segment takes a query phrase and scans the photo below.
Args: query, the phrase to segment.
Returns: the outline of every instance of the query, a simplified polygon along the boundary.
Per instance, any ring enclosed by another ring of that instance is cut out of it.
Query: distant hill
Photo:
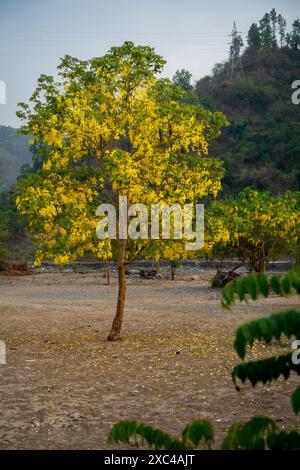
[[[7,190],[15,182],[20,170],[21,166],[26,163],[32,163],[32,155],[29,149],[27,136],[19,135],[16,129],[6,126],[0,126],[0,190]]]
[[[260,50],[253,48],[247,48],[241,58],[243,72],[230,79],[229,62],[215,65],[213,75],[204,77],[196,83],[196,89],[199,99],[204,105],[212,110],[223,111],[232,125],[222,131],[222,136],[211,146],[211,153],[225,161],[226,174],[223,182],[224,190],[231,193],[239,191],[245,187],[250,186],[260,190],[269,190],[276,193],[288,190],[300,190],[300,105],[294,105],[291,100],[292,90],[291,85],[294,80],[300,80],[300,51],[285,47]]]

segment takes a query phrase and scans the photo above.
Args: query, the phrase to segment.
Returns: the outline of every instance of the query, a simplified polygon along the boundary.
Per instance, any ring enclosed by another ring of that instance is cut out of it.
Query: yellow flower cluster
[[[107,260],[113,256],[113,247],[109,241],[99,242],[95,233],[97,219],[95,213],[100,202],[117,201],[120,194],[127,194],[129,204],[137,202],[149,205],[155,203],[186,203],[195,202],[209,194],[216,195],[221,187],[222,167],[219,161],[208,157],[208,139],[206,131],[211,129],[212,114],[204,113],[201,121],[194,107],[170,100],[160,99],[159,84],[153,74],[138,75],[130,60],[119,61],[118,70],[99,68],[94,71],[100,80],[87,82],[84,90],[65,82],[58,90],[55,107],[49,102],[49,112],[46,120],[47,104],[42,106],[43,114],[32,114],[30,128],[36,142],[44,141],[50,149],[50,154],[43,166],[43,174],[38,178],[30,177],[20,191],[17,202],[20,211],[27,216],[31,230],[40,247],[37,257],[37,263],[46,257],[61,265],[70,262],[88,251],[95,253],[99,258]],[[163,255],[169,258],[186,256],[182,243],[177,243],[172,247],[166,245]],[[226,125],[225,117],[220,125]]]

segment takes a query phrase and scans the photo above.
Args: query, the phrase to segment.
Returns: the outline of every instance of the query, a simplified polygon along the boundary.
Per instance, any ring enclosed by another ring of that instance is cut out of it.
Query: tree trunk
[[[106,264],[106,273],[107,285],[110,285],[110,261],[107,261]]]
[[[118,296],[116,314],[112,326],[111,331],[107,339],[109,341],[115,341],[120,339],[120,333],[124,318],[125,301],[126,289],[125,266],[125,258],[126,244],[126,240],[119,240],[119,245],[118,268]]]
[[[265,251],[265,247],[263,243],[257,254],[254,265],[254,271],[257,273],[261,274],[265,274],[266,270],[267,263],[267,259]]]

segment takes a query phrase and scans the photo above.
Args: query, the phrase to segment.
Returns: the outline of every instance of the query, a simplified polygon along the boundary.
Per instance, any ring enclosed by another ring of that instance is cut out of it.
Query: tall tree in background
[[[295,50],[296,50],[300,49],[300,20],[298,19],[293,22],[293,28],[291,32],[287,36],[287,42],[290,47]]]
[[[277,14],[276,10],[273,8],[270,13],[266,13],[260,21],[259,28],[255,22],[250,27],[247,38],[248,46],[250,47],[254,47],[258,49],[267,49],[276,48],[278,45],[277,41],[277,37],[279,34],[280,47],[282,48],[284,44],[286,37],[286,21],[281,14]]]
[[[179,98],[179,102],[189,104],[199,104],[198,96],[194,87],[191,83],[192,74],[187,70],[183,69],[177,70],[172,79],[172,84],[180,88],[183,92]]]
[[[275,9],[273,8],[270,13],[270,18],[272,26],[272,47],[274,47],[274,49],[277,45],[277,40],[276,36],[277,32],[277,25],[278,19],[277,14]]]
[[[271,23],[271,18],[269,13],[266,13],[260,21],[260,34],[261,38],[262,48],[267,49],[274,47],[274,41],[272,28]]]
[[[280,13],[277,18],[279,35],[280,41],[280,47],[282,48],[284,44],[286,36],[286,21]]]
[[[182,69],[176,71],[172,79],[172,81],[175,86],[179,86],[181,88],[186,91],[190,90],[192,88],[191,81],[192,75],[188,70]]]
[[[249,29],[247,37],[247,42],[249,47],[251,47],[259,49],[261,48],[261,38],[259,28],[257,24],[253,22]]]
[[[74,261],[86,252],[92,252],[102,259],[114,257],[118,265],[118,296],[116,313],[108,339],[112,341],[119,339],[124,316],[126,287],[125,271],[127,265],[140,256],[146,256],[156,246],[167,242],[144,239],[141,229],[140,236],[133,240],[117,234],[110,239],[98,240],[96,233],[97,222],[96,209],[103,202],[112,204],[116,209],[117,227],[119,222],[120,197],[127,197],[128,207],[140,202],[148,207],[152,204],[182,204],[194,202],[210,194],[216,195],[221,187],[220,182],[223,173],[221,161],[207,157],[209,141],[219,135],[221,127],[227,123],[223,114],[205,111],[202,107],[183,104],[176,100],[178,89],[167,80],[158,80],[155,75],[162,70],[165,61],[149,47],[135,47],[133,43],[127,42],[121,47],[114,47],[103,57],[82,61],[68,56],[63,59],[59,67],[59,82],[50,76],[41,76],[38,86],[31,99],[32,106],[22,104],[18,116],[24,121],[23,132],[32,135],[36,144],[45,143],[50,151],[41,169],[19,182],[18,208],[26,217],[32,233],[39,247],[36,262],[48,257],[60,266]]]

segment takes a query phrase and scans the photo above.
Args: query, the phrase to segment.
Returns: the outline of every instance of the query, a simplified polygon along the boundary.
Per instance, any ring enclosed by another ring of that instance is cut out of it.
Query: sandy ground
[[[209,288],[207,280],[211,274],[202,274],[198,280],[192,280],[190,275],[173,281],[128,279],[127,314],[122,341],[113,344],[105,341],[114,314],[116,299],[116,280],[108,287],[100,274],[50,274],[46,273],[24,277],[0,277],[0,339],[5,341],[7,346],[7,365],[0,365],[0,449],[109,449],[107,435],[113,424],[122,419],[136,419],[162,428],[175,436],[179,434],[186,423],[196,418],[207,418],[214,424],[217,448],[226,430],[234,421],[248,418],[255,414],[263,414],[277,419],[282,428],[299,428],[299,420],[292,413],[289,396],[298,382],[297,377],[292,377],[287,384],[281,379],[275,384],[253,388],[249,384],[242,386],[241,392],[236,391],[231,380],[231,370],[239,360],[232,347],[235,329],[243,322],[299,304],[297,296],[287,299],[275,297],[247,305],[238,305],[230,312],[221,309],[219,301],[220,292]],[[283,351],[275,344],[267,348],[255,348],[252,358]]]

